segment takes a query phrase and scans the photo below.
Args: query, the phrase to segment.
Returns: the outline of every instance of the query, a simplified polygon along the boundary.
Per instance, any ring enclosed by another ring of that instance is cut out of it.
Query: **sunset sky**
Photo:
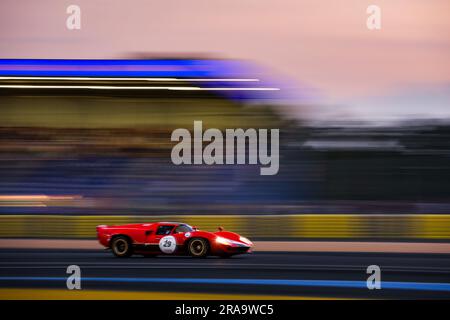
[[[0,58],[121,58],[138,53],[199,53],[226,58],[249,59],[289,79],[301,90],[302,86],[314,88],[318,93],[317,99],[327,112],[322,114],[368,118],[399,117],[415,115],[449,117],[450,111],[450,4],[449,0],[378,0],[374,1],[356,0],[182,0],[167,0],[163,1],[141,0],[116,1],[108,0],[72,0],[68,1],[34,0],[1,0],[0,5]],[[366,28],[366,7],[374,3],[382,8],[381,30],[371,31]],[[81,30],[67,30],[66,25],[66,7],[74,3],[81,7]]]

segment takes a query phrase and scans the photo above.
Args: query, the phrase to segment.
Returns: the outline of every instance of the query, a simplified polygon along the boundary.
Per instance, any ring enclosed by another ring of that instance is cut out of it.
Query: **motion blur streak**
[[[57,195],[48,196],[46,195],[0,195],[0,207],[47,207],[48,205],[53,206],[62,206],[72,205],[82,198],[81,196],[77,195],[72,196],[68,195],[59,196]]]
[[[0,254],[3,260],[0,264],[0,288],[66,289],[66,271],[67,265],[76,264],[82,269],[82,290],[141,291],[162,291],[223,294],[257,294],[295,297],[300,296],[358,298],[421,298],[426,297],[444,298],[449,296],[448,285],[448,267],[450,260],[450,255],[446,254],[359,253],[325,252],[259,252],[226,260],[217,258],[197,259],[171,256],[152,258],[134,256],[128,259],[116,259],[109,253],[101,250],[51,249],[0,249]],[[381,279],[382,290],[368,290],[365,281],[368,276],[366,272],[367,266],[375,263],[380,266],[382,273]]]
[[[48,86],[40,85],[0,85],[0,88],[23,89],[83,89],[106,90],[175,90],[185,91],[194,90],[221,91],[274,91],[281,90],[278,88],[269,88],[261,87],[255,88],[251,87],[241,88],[228,88],[212,87],[208,88],[192,87],[166,87],[162,86],[158,87],[152,87],[146,86],[142,87],[132,86],[74,86],[61,86],[63,85],[56,86],[46,85]]]
[[[113,77],[1,77],[0,75],[0,80],[49,80],[72,81],[91,81],[95,80],[108,81],[145,81],[166,82],[170,81],[191,82],[256,82],[260,79],[247,79],[243,78],[241,79],[237,78],[235,79],[219,78],[217,79],[211,78],[151,78],[139,77],[139,79],[133,78]]]
[[[0,289],[0,300],[68,300],[72,299],[81,300],[168,300],[335,300],[340,298],[324,297],[290,296],[252,294],[221,294],[203,293],[181,292],[154,292],[148,291],[144,292],[134,291],[78,290],[38,289],[19,289],[10,288],[6,289]]]
[[[228,284],[249,285],[289,286],[310,287],[333,287],[356,288],[367,288],[367,281],[348,281],[326,280],[305,280],[255,279],[219,279],[215,278],[211,279],[197,278],[126,278],[116,277],[112,278],[104,277],[83,277],[83,281],[110,282],[116,282],[163,283],[179,283],[202,284],[220,284],[224,285]],[[407,282],[397,282],[383,281],[382,286],[387,289],[412,290],[435,291],[441,291],[450,292],[450,283],[429,283]],[[60,281],[64,282],[68,278],[60,277],[0,277],[0,281]]]
[[[87,239],[96,237],[95,226],[102,224],[115,225],[156,221],[181,221],[200,227],[205,230],[214,230],[217,226],[221,226],[252,238],[264,240],[285,239],[293,240],[320,239],[329,239],[352,240],[358,239],[371,240],[437,240],[448,242],[450,238],[450,215],[442,214],[417,214],[413,215],[403,214],[334,214],[248,215],[129,215],[36,215],[10,215],[2,214],[0,218],[0,237],[22,238],[49,238],[53,237]],[[52,206],[71,205],[83,209],[83,201],[90,201],[81,197],[77,200],[66,200],[74,202],[43,202],[50,210]],[[279,228],[272,228],[275,223]]]

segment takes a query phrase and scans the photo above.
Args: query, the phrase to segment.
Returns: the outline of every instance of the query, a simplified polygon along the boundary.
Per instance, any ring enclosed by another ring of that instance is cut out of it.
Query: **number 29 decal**
[[[172,236],[164,236],[166,237],[161,238],[159,242],[159,247],[162,252],[168,254],[170,254],[174,252],[176,248],[176,239]]]

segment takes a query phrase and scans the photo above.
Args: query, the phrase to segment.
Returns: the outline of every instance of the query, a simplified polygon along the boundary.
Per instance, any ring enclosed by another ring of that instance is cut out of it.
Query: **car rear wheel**
[[[116,257],[122,257],[120,258],[128,257],[132,255],[132,247],[131,242],[127,237],[123,236],[118,236],[113,239],[111,244],[111,248],[113,253]]]
[[[204,257],[206,256],[209,250],[209,244],[207,240],[200,238],[194,238],[189,242],[188,249],[190,255],[197,258]]]

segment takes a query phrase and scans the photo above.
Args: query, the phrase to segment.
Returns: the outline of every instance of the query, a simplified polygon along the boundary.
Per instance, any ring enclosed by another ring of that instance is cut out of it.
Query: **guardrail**
[[[228,230],[242,234],[251,238],[264,239],[286,239],[290,240],[313,239],[374,239],[394,239],[402,240],[413,239],[450,240],[450,214],[391,215],[325,214],[303,214],[299,215],[224,215],[152,216],[69,216],[47,215],[0,215],[0,238],[49,238],[84,239],[95,238],[95,226],[102,224],[111,225],[160,221],[181,221],[205,230],[215,231],[218,225]]]

